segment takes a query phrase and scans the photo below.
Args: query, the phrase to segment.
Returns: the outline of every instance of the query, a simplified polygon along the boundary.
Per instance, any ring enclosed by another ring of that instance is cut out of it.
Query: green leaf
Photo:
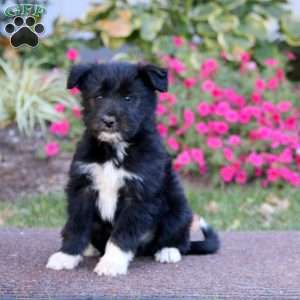
[[[227,10],[232,10],[237,8],[240,7],[240,6],[245,4],[246,0],[218,0],[218,1],[223,8]]]
[[[164,15],[157,16],[145,13],[141,18],[143,20],[141,28],[140,35],[143,40],[150,41],[154,40],[157,35],[160,31],[164,23]]]
[[[219,43],[222,47],[228,54],[233,54],[238,53],[242,51],[248,50],[250,48],[255,44],[255,40],[252,36],[248,36],[240,34],[229,34],[219,33],[218,36],[218,41]]]
[[[225,15],[221,14],[223,15],[213,15],[209,17],[208,21],[212,28],[216,33],[222,32],[226,32],[231,31],[237,28],[239,24],[239,20],[236,16],[232,15]]]
[[[193,8],[190,13],[190,18],[194,20],[201,21],[209,20],[207,19],[212,15],[217,15],[221,13],[222,9],[222,8],[214,3],[208,3],[206,4],[200,4],[200,5]]]
[[[265,43],[265,42],[260,45],[257,45],[257,47],[255,47],[253,54],[255,58],[258,62],[263,63],[264,60],[270,57],[277,57],[279,54],[278,48],[272,43]]]
[[[250,35],[260,40],[265,40],[267,37],[267,31],[266,22],[263,18],[256,14],[252,13],[245,17],[244,22],[237,28],[236,32],[249,36]]]
[[[212,28],[209,23],[205,22],[199,22],[198,24],[197,22],[196,29],[197,33],[202,37],[206,36],[211,37],[215,37],[216,35],[216,34],[212,29]]]
[[[266,6],[258,5],[258,4],[253,6],[253,12],[254,12],[267,18],[273,18],[278,19],[283,15],[287,13],[287,9],[281,5],[279,4],[280,5],[273,4]]]
[[[285,16],[281,18],[281,22],[280,22],[283,33],[283,37],[284,36],[287,43],[292,46],[300,46],[300,19],[295,17],[289,16]]]

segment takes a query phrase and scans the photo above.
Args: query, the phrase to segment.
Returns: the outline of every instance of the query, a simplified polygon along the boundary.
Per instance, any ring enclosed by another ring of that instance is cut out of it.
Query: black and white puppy
[[[216,252],[219,247],[219,240],[215,231],[202,220],[201,225],[205,240],[194,242],[190,242],[190,229],[192,221],[192,215],[178,177],[173,170],[171,160],[156,129],[155,119],[156,91],[167,91],[167,70],[151,65],[120,63],[77,65],[72,68],[67,83],[68,88],[78,87],[82,94],[83,116],[85,131],[77,147],[70,170],[70,178],[66,190],[68,201],[68,220],[62,232],[62,248],[48,259],[47,268],[58,270],[75,268],[80,262],[85,251],[91,245],[99,251],[102,256],[94,270],[99,275],[111,275],[126,274],[130,261],[137,255],[153,255],[157,261],[164,263],[175,263],[181,261],[181,254],[207,254]]]

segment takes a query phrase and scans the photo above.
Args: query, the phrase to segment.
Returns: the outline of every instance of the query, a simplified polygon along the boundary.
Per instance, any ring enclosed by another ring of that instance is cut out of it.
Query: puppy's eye
[[[101,95],[100,95],[96,97],[96,100],[99,101],[103,100],[104,97]]]
[[[132,100],[132,97],[128,96],[126,96],[125,98],[124,96],[124,101],[128,102]]]

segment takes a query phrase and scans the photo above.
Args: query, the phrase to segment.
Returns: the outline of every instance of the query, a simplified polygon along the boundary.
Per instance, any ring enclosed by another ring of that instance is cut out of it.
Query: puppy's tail
[[[204,236],[204,240],[202,241],[191,241],[190,246],[190,248],[187,254],[195,255],[200,254],[211,254],[215,253],[219,250],[220,246],[220,240],[218,235],[214,229],[208,224],[207,224],[203,218],[200,218],[200,219],[196,221],[194,219],[193,223],[194,229],[191,229],[194,231],[196,226],[202,230]],[[194,224],[198,222],[198,226]]]

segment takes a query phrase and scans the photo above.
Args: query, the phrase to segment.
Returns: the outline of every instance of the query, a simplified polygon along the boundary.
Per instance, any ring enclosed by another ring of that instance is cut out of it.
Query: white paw
[[[96,266],[94,270],[98,275],[114,276],[119,275],[123,275],[127,273],[128,267],[130,262],[133,258],[133,253],[129,251],[127,252],[124,251],[118,247],[118,246],[113,243],[109,241],[106,246],[105,254],[104,255],[100,260]]]
[[[178,249],[173,247],[168,248],[167,246],[166,248],[162,248],[162,249],[155,253],[155,260],[162,263],[176,263],[180,261],[181,259],[181,255]]]
[[[83,256],[88,257],[92,257],[101,255],[100,254],[100,252],[91,244],[89,244],[85,250],[84,249]]]
[[[117,261],[113,258],[111,257],[103,256],[98,263],[95,268],[94,271],[95,272],[100,276],[104,275],[105,276],[110,276],[125,275],[127,274],[128,264]]]
[[[71,255],[61,252],[56,252],[49,257],[46,267],[47,268],[55,270],[60,270],[65,269],[69,270],[73,269],[80,263],[82,259],[81,255]]]

